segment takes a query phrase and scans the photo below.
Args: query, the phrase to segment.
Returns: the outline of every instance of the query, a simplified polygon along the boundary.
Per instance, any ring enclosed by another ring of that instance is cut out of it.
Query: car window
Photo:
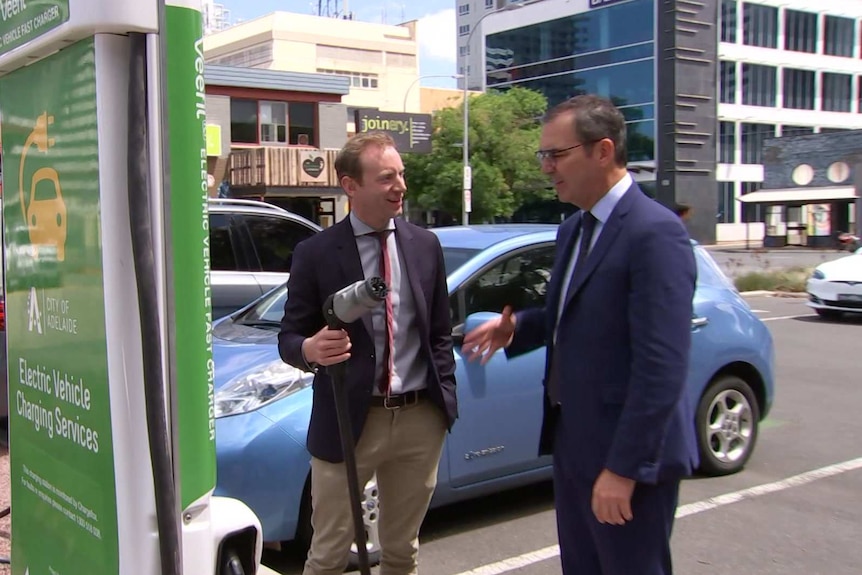
[[[299,242],[313,235],[315,231],[299,223],[277,217],[248,215],[244,218],[252,239],[254,248],[259,261],[261,270],[267,272],[288,272],[291,266],[294,249]]]
[[[223,271],[238,271],[236,238],[232,234],[230,223],[230,218],[224,214],[210,214],[210,264],[212,270]]]
[[[477,249],[465,248],[453,248],[447,247],[443,249],[444,266],[447,276],[451,274],[474,256],[481,251]]]
[[[705,249],[699,246],[694,246],[694,252],[696,257],[697,267],[697,285],[708,287],[729,288],[733,289],[732,283]]]
[[[553,265],[555,250],[552,244],[522,251],[506,257],[467,282],[465,286],[455,293],[450,300],[454,325],[461,323],[471,314],[484,311],[491,312],[501,312],[506,305],[511,305],[514,311],[544,306],[548,283]]]

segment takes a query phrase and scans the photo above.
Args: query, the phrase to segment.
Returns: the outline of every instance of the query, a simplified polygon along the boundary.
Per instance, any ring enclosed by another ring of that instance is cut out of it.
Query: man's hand
[[[328,327],[324,327],[313,336],[304,340],[302,344],[302,353],[307,363],[328,366],[340,363],[350,358],[351,343],[346,330],[333,330]]]
[[[635,480],[616,474],[605,468],[600,474],[594,485],[592,497],[592,509],[598,521],[603,524],[623,525],[628,521],[632,520],[633,516],[631,509],[631,500],[636,484]]]
[[[466,334],[462,347],[468,354],[468,360],[472,361],[481,356],[481,364],[485,365],[498,350],[506,347],[511,343],[515,328],[516,320],[511,307],[507,305],[503,310],[500,318],[489,321]]]

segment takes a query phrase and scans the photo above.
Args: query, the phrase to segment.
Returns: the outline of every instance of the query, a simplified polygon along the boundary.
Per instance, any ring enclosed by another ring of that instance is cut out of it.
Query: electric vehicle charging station
[[[204,67],[200,0],[109,0],[3,0],[0,4],[0,131],[4,168],[3,222],[7,277],[6,312],[10,409],[9,429],[12,500],[12,575],[122,575],[256,573],[262,548],[261,526],[252,512],[239,501],[211,496],[215,485],[214,413],[206,169]],[[45,282],[39,270],[49,265],[60,281]]]

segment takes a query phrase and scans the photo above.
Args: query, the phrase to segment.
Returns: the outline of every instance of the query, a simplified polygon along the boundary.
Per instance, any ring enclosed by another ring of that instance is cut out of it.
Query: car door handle
[[[709,321],[709,319],[705,317],[694,317],[691,321],[691,325],[692,329],[703,327],[707,325]]]

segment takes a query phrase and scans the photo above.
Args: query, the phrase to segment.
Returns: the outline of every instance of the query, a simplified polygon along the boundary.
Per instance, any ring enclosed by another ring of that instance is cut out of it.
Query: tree
[[[547,100],[541,93],[526,89],[515,87],[503,92],[494,91],[471,97],[469,103],[469,158],[472,169],[472,204],[471,223],[492,221],[495,217],[508,217],[527,200],[548,199],[555,197],[534,155],[538,147],[541,128],[539,120],[547,108]],[[440,210],[448,213],[458,220],[462,209],[463,162],[462,155],[463,129],[463,107],[444,109],[436,113],[433,121],[432,152],[428,154],[406,154],[404,159],[407,176],[408,197],[413,205],[425,210]]]

